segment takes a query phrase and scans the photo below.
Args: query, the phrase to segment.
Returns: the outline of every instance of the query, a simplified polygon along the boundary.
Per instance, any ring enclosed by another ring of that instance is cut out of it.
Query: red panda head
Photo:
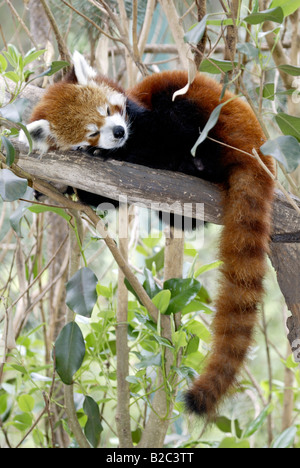
[[[98,78],[95,71],[90,67],[79,53],[74,53],[73,57],[74,63],[74,71],[71,78],[55,84],[49,87],[42,99],[34,109],[31,118],[31,123],[27,127],[33,141],[33,148],[43,153],[51,147],[65,150],[85,146],[93,146],[105,149],[111,149],[123,146],[128,137],[128,125],[126,121],[126,97],[117,86],[106,80]],[[24,134],[20,138],[24,143],[26,139]]]

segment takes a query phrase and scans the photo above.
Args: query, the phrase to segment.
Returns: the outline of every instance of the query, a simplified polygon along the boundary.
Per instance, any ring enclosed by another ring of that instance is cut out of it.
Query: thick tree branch
[[[17,162],[18,166],[32,175],[51,182],[67,185],[116,200],[122,198],[123,202],[127,198],[128,203],[133,203],[154,209],[159,209],[158,203],[165,203],[172,207],[177,215],[184,212],[185,216],[193,216],[199,219],[203,219],[202,211],[197,209],[196,204],[204,204],[204,220],[217,224],[222,224],[221,213],[222,215],[220,191],[217,186],[198,178],[174,172],[159,170],[111,159],[105,160],[99,156],[93,157],[81,152],[75,152],[50,151],[41,157],[35,153],[27,154],[27,149],[22,145],[18,145],[20,150],[19,157]],[[279,233],[297,233],[300,229],[300,217],[281,192],[277,191],[274,206],[273,229],[274,234]],[[292,197],[300,207],[300,200],[292,196]]]

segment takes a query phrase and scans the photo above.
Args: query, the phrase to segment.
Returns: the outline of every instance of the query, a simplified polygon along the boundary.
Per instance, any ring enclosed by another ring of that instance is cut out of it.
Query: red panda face
[[[89,123],[86,127],[88,131],[87,140],[90,145],[105,149],[111,149],[123,146],[128,137],[128,126],[126,122],[126,99],[124,95],[114,90],[110,90],[107,95],[107,99],[104,105],[98,106],[96,110],[102,118],[101,123]]]
[[[111,149],[123,146],[128,137],[128,125],[126,121],[126,96],[105,83],[95,83],[91,82],[86,85],[81,85],[62,82],[51,86],[34,110],[31,118],[31,122],[27,127],[33,141],[34,148],[44,153],[51,147],[65,150],[85,146],[93,146],[105,149]]]

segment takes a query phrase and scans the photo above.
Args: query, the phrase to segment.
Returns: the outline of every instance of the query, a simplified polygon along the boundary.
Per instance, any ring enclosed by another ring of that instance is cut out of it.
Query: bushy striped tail
[[[238,372],[245,360],[248,349],[252,342],[253,333],[257,318],[257,310],[263,295],[263,280],[266,268],[266,257],[270,237],[271,215],[274,186],[272,179],[258,164],[251,163],[236,167],[229,177],[228,188],[224,189],[223,200],[224,226],[220,242],[220,258],[223,262],[221,283],[216,305],[216,313],[213,323],[213,337],[212,350],[203,374],[194,381],[185,398],[187,409],[200,415],[213,418],[221,401],[235,385]]]

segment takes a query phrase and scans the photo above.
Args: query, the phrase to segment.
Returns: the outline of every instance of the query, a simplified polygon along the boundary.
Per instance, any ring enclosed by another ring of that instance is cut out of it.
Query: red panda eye
[[[99,135],[100,133],[100,131],[97,131],[89,135],[89,137],[95,137]]]
[[[110,116],[111,114],[110,108],[108,106],[107,108],[107,116]]]

